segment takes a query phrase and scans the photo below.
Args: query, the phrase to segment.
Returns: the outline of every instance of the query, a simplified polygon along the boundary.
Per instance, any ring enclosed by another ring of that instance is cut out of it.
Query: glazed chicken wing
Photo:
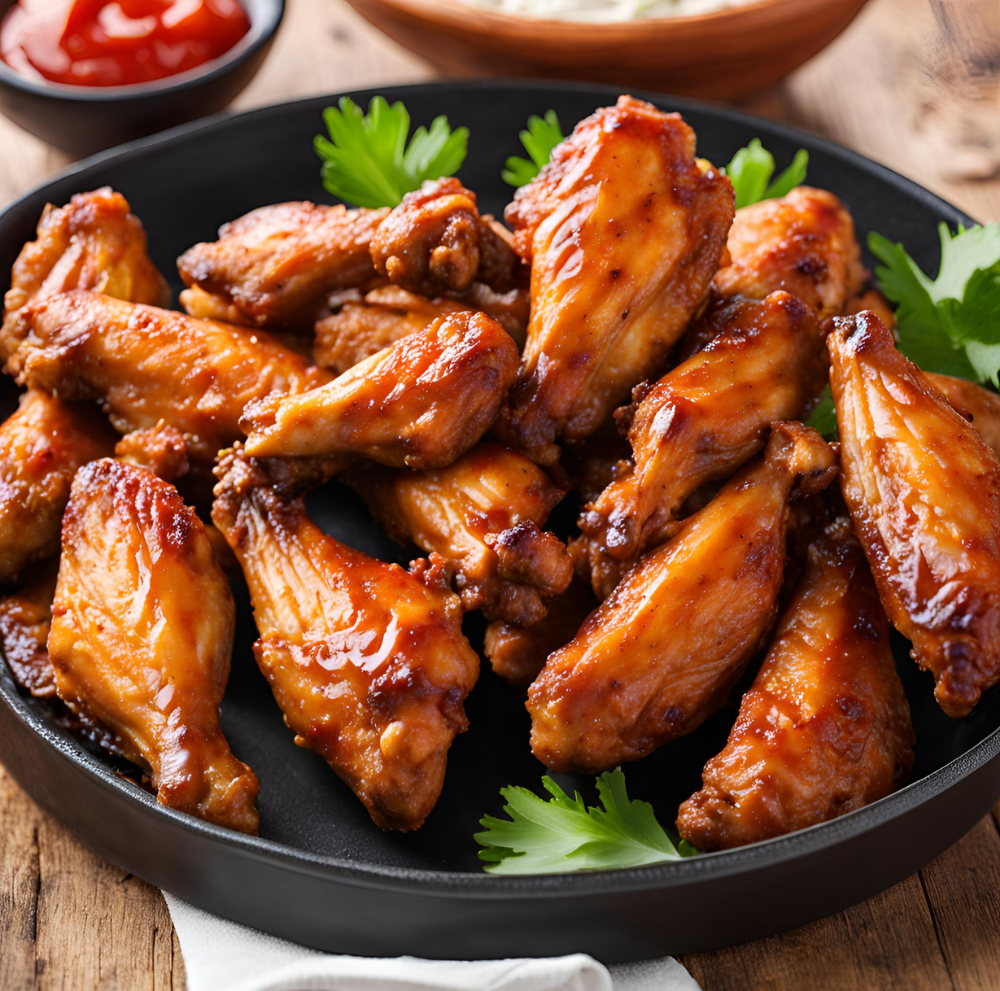
[[[774,425],[763,457],[740,472],[707,507],[687,520],[673,539],[638,562],[604,603],[586,620],[573,641],[553,654],[529,690],[527,706],[532,718],[531,745],[535,756],[556,771],[599,772],[647,755],[667,741],[691,732],[721,705],[769,631],[775,616],[784,571],[787,502],[825,487],[836,473],[833,452],[814,430],[797,423],[779,423]]]
[[[637,404],[629,434],[635,460],[580,516],[579,524],[586,537],[584,544],[595,592],[603,599],[643,551],[664,541],[683,501],[706,481],[726,477],[760,450],[772,421],[803,417],[821,393],[828,372],[824,339],[811,312],[797,298],[778,291],[760,302],[741,300],[712,313],[713,340],[701,351],[663,377]]]
[[[25,566],[55,554],[59,547],[61,518],[68,499],[73,478],[78,468],[89,461],[112,454],[115,436],[98,410],[89,407],[63,402],[33,389],[22,396],[18,410],[0,425],[0,583],[13,581]]]
[[[248,406],[240,422],[248,437],[245,447],[248,455],[267,457],[318,457],[342,461],[344,466],[359,459],[369,459],[392,467],[445,467],[473,446],[494,422],[506,391],[516,374],[517,350],[512,340],[498,324],[481,313],[463,311],[435,320],[431,325],[358,364],[327,385],[302,395],[276,395]]]
[[[516,232],[517,249],[531,264],[532,312],[518,379],[509,397],[509,408],[498,425],[499,439],[543,464],[558,460],[557,439],[577,440],[594,433],[637,383],[656,371],[691,319],[705,303],[733,216],[733,192],[728,180],[706,163],[695,160],[695,132],[676,114],[664,114],[651,105],[623,96],[615,107],[601,109],[577,125],[572,135],[555,149],[550,162],[533,182],[519,189],[505,216]]]
[[[552,509],[565,495],[537,465],[522,456],[494,443],[481,443],[447,468],[414,472],[383,468],[362,468],[341,476],[366,502],[381,526],[404,547],[412,542],[431,555],[432,564],[440,566],[460,596],[465,610],[481,609],[488,619],[500,619],[527,626],[545,615],[545,599],[564,591],[572,578],[573,566],[563,542],[542,529]]]
[[[831,383],[841,440],[843,493],[891,622],[913,645],[913,658],[936,679],[935,697],[948,715],[966,716],[986,689],[1000,681],[1000,463],[976,430],[933,386],[926,376],[896,349],[891,333],[872,312],[837,319],[828,340],[831,363]]]
[[[703,788],[680,806],[677,823],[681,836],[703,852],[740,846],[815,825],[875,801],[898,788],[913,764],[914,737],[908,706],[890,649],[888,624],[865,558],[846,518],[841,518],[810,546],[807,569],[780,622],[762,668],[741,703],[739,715],[724,749],[704,766]]]
[[[511,235],[488,217],[480,217],[475,195],[453,177],[425,182],[419,190],[408,193],[376,230],[371,243],[371,256],[377,271],[405,290],[430,297],[446,292],[464,292],[476,281],[500,292],[506,292],[527,281],[527,268],[513,248]]]
[[[253,651],[298,744],[318,752],[366,805],[374,821],[384,829],[418,829],[435,805],[443,783],[448,750],[455,735],[466,728],[463,703],[478,675],[478,658],[460,631],[461,607],[454,593],[427,587],[400,567],[377,561],[326,536],[307,517],[301,501],[284,501],[258,472],[255,461],[230,455],[221,462],[213,519],[239,559],[248,584],[260,637]]]
[[[240,831],[256,833],[258,783],[251,770],[233,756],[220,728],[218,708],[228,679],[236,613],[226,578],[215,561],[203,524],[170,484],[139,467],[104,458],[79,470],[64,520],[61,558],[48,647],[59,696],[76,715],[107,730],[111,746],[147,771],[161,804]]]
[[[821,319],[843,312],[850,299],[858,294],[867,277],[850,213],[839,198],[826,191],[800,185],[784,197],[765,200],[738,210],[727,240],[731,263],[714,274],[714,289],[724,298],[739,296],[760,299],[779,289],[793,294],[818,314]]]
[[[934,388],[945,397],[953,408],[972,424],[990,449],[1000,458],[1000,395],[981,386],[974,382],[945,375],[925,373],[926,377]]]
[[[116,428],[122,432],[155,427],[161,420],[183,433],[193,462],[212,464],[217,452],[240,436],[239,418],[247,402],[275,393],[298,393],[328,381],[330,376],[261,333],[213,321],[199,320],[177,312],[123,302],[97,293],[73,291],[24,307],[0,336],[10,356],[6,369],[19,383],[51,392],[65,399],[101,399]]]
[[[261,207],[221,227],[218,241],[196,244],[178,259],[178,270],[185,284],[217,298],[219,306],[233,305],[252,325],[272,329],[310,329],[331,292],[363,285],[376,275],[369,252],[373,235],[389,210],[351,210],[341,206],[316,205],[309,202],[290,202]]]

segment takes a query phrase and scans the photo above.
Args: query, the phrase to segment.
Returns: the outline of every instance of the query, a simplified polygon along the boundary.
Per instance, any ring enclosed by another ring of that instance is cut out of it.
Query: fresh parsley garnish
[[[556,112],[549,109],[542,118],[536,115],[529,117],[526,130],[520,131],[520,140],[530,158],[526,159],[518,156],[509,157],[501,174],[502,179],[511,186],[517,188],[525,185],[536,177],[542,168],[549,162],[552,150],[565,139]]]
[[[806,420],[806,424],[814,428],[827,440],[835,440],[838,434],[838,430],[835,407],[829,383],[825,388],[816,406]]]
[[[446,116],[436,117],[429,128],[419,127],[408,140],[411,117],[401,101],[391,105],[382,97],[377,95],[370,103],[367,115],[348,96],[339,99],[339,108],[329,107],[322,113],[330,138],[319,135],[314,139],[314,147],[322,162],[321,173],[324,186],[330,193],[347,203],[366,208],[395,207],[406,193],[415,190],[425,181],[454,175],[465,161],[469,132],[465,126],[452,130]]]
[[[542,784],[551,797],[546,799],[523,787],[512,786],[501,789],[508,820],[486,815],[480,822],[485,831],[476,834],[475,839],[483,847],[478,856],[489,865],[485,867],[488,872],[507,875],[557,873],[584,870],[634,867],[675,860],[698,852],[683,840],[677,846],[660,825],[649,803],[628,798],[621,768],[599,775],[596,784],[602,807],[588,807],[577,791],[572,798],[549,776],[542,777]]]
[[[776,165],[773,155],[763,147],[759,139],[754,137],[746,147],[739,149],[724,170],[731,182],[736,195],[736,209],[768,199],[782,197],[805,180],[809,158],[808,150],[802,149],[797,150],[792,162],[776,179],[772,180]]]
[[[1000,223],[962,228],[953,234],[943,222],[939,227],[941,243],[941,262],[937,279],[930,280],[901,246],[874,232],[869,235],[868,247],[883,264],[875,269],[883,292],[895,304],[899,349],[924,370],[997,385],[1000,368]]]

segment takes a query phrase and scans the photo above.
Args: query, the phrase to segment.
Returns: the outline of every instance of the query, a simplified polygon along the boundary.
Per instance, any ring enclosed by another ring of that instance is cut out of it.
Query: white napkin
[[[411,957],[381,959],[325,954],[216,917],[163,892],[181,945],[189,991],[701,991],[682,965],[671,957],[608,968],[584,954],[545,959],[513,959],[477,962],[424,960]]]

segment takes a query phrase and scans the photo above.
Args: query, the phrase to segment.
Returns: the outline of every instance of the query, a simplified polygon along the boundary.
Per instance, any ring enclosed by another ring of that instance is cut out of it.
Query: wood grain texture
[[[982,220],[1000,220],[1000,128],[999,33],[991,29],[1000,7],[995,0],[872,0],[848,32],[775,91],[746,102],[748,110],[791,122],[854,148],[919,181]],[[1000,807],[960,842],[913,878],[854,908],[800,930],[731,949],[691,956],[683,960],[706,991],[863,991],[904,988],[914,991],[1000,991]],[[96,858],[35,806],[0,768],[0,987],[5,991],[91,991],[183,991],[183,964],[162,898],[155,889]],[[236,105],[239,109],[306,95],[428,78],[429,68],[383,38],[338,0],[294,0],[269,60]],[[0,202],[7,202],[65,164],[67,159],[0,118]]]

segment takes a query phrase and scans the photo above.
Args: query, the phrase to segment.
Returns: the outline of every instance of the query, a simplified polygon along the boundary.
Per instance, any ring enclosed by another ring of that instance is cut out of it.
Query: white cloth
[[[426,960],[409,957],[381,959],[325,954],[216,917],[164,892],[182,950],[189,991],[699,991],[699,987],[680,963],[671,957],[608,968],[585,954],[546,959],[515,959],[475,962]]]

